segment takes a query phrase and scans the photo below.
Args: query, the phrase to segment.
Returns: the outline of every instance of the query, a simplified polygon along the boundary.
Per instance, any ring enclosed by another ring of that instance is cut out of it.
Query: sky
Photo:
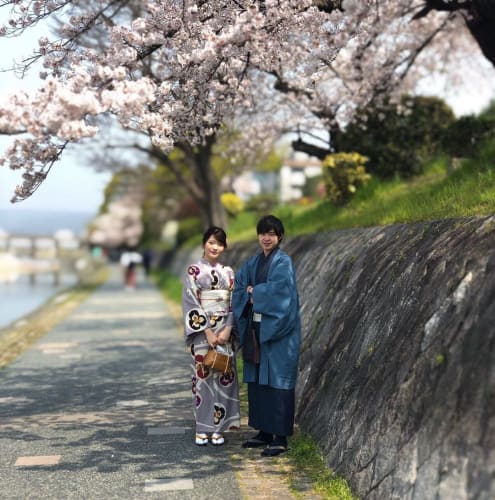
[[[75,152],[71,155],[69,150],[52,168],[47,178],[36,192],[28,199],[14,204],[10,202],[16,185],[21,182],[21,173],[12,171],[5,167],[0,167],[0,209],[6,209],[14,214],[20,210],[70,211],[96,213],[103,199],[103,191],[110,178],[110,174],[98,172],[77,158]],[[476,83],[460,89],[446,89],[443,81],[426,82],[422,93],[430,95],[440,95],[445,98],[458,116],[481,111],[495,96],[495,69],[480,55],[480,64],[486,66],[487,71],[482,79],[474,74],[471,81]],[[31,53],[32,48],[36,46],[39,37],[48,34],[46,27],[41,26],[27,31],[22,37],[14,39],[5,39],[0,37],[0,69],[10,67],[14,59],[20,61]],[[0,73],[0,99],[10,89],[36,89],[38,80],[36,68],[32,69],[27,78],[20,80],[12,73]],[[10,138],[0,135],[0,154],[10,142]],[[15,51],[11,50],[15,43]]]
[[[30,198],[14,204],[10,202],[14,192],[15,186],[21,183],[21,173],[12,171],[8,167],[0,166],[0,209],[6,210],[14,216],[19,210],[82,212],[96,214],[103,200],[103,191],[110,178],[110,174],[97,172],[90,166],[78,159],[76,153],[69,150],[60,161],[54,164],[47,178],[38,189]],[[16,39],[5,39],[0,37],[0,69],[11,67],[13,60],[20,61],[31,52],[32,47],[36,47],[38,38],[46,32],[46,28],[41,27]],[[37,70],[30,72],[27,78],[21,80],[12,73],[0,73],[0,99],[8,91],[12,89],[36,89],[38,80]],[[0,136],[0,153],[11,143],[10,137]],[[15,42],[15,52],[11,50]]]

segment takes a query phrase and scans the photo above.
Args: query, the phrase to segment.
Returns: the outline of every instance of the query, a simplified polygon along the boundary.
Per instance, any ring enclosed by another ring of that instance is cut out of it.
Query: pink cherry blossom
[[[449,55],[462,54],[461,46],[472,49],[462,12],[421,12],[425,2],[417,0],[351,1],[278,0],[229,2],[214,0],[206,2],[184,1],[181,9],[174,0],[141,0],[138,13],[132,3],[122,2],[117,13],[112,2],[53,0],[5,0],[0,7],[8,16],[0,35],[12,37],[43,19],[58,17],[58,37],[42,37],[27,64],[40,60],[44,81],[38,92],[16,94],[1,101],[0,132],[13,135],[13,142],[0,161],[1,165],[27,172],[13,197],[17,201],[34,192],[69,143],[82,141],[99,133],[98,118],[113,114],[123,127],[147,135],[154,146],[166,154],[179,142],[193,146],[202,144],[224,124],[242,123],[246,144],[266,144],[289,129],[329,129],[337,123],[345,126],[359,107],[383,94],[398,93],[411,86],[423,69],[432,67],[442,47],[457,47]],[[251,119],[255,110],[265,113],[265,120]],[[264,110],[277,102],[277,109],[267,114]]]

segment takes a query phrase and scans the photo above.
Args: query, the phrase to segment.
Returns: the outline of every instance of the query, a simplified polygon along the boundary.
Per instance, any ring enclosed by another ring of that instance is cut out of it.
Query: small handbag
[[[210,348],[203,360],[203,364],[208,367],[212,368],[213,370],[221,372],[225,374],[232,372],[233,366],[233,352],[231,347],[228,343],[224,345],[219,345],[214,348]]]

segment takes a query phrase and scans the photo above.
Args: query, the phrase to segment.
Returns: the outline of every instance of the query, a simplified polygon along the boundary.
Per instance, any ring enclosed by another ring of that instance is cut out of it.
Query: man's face
[[[273,229],[269,231],[265,233],[258,234],[258,239],[261,247],[265,255],[269,254],[279,243],[279,238]]]

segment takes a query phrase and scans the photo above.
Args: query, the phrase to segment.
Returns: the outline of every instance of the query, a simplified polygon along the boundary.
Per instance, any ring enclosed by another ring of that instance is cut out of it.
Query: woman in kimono
[[[284,228],[282,222],[271,214],[262,218],[257,225],[258,238],[262,251],[248,260],[236,274],[233,296],[233,310],[239,330],[244,362],[243,379],[248,385],[248,424],[260,432],[243,443],[244,448],[263,447],[262,456],[275,456],[287,451],[287,437],[293,434],[295,407],[295,387],[297,374],[301,331],[298,295],[295,272],[291,258],[278,247],[284,236]]]
[[[183,308],[185,341],[191,353],[192,387],[193,404],[196,427],[195,443],[200,446],[207,445],[209,438],[214,446],[224,444],[223,432],[231,428],[240,428],[240,416],[237,372],[233,357],[233,370],[229,373],[223,374],[203,365],[203,360],[210,347],[229,344],[234,348],[232,335],[233,315],[231,308],[231,293],[234,281],[234,273],[232,269],[219,263],[219,258],[227,246],[225,231],[218,227],[211,227],[203,234],[203,257],[197,262],[188,266],[184,280],[182,304]]]

